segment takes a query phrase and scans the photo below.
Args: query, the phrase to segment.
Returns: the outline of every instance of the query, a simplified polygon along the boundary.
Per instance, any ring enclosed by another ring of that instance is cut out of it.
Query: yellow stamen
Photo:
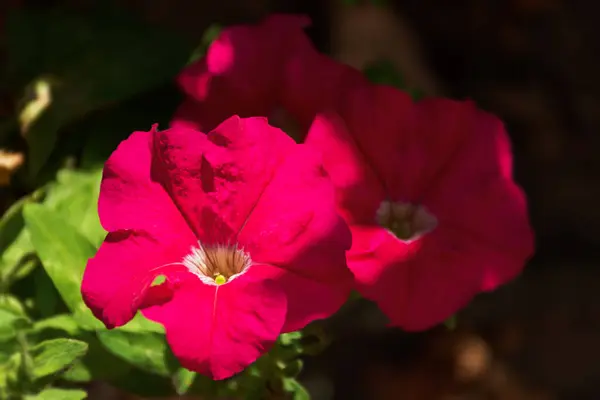
[[[227,282],[227,278],[224,278],[226,277],[220,274],[217,274],[214,279],[214,280],[217,285],[221,285]]]

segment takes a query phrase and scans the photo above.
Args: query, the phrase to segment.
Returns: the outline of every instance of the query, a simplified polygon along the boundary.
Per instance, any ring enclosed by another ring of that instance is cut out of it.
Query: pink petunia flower
[[[517,276],[533,252],[533,234],[528,220],[525,196],[512,179],[512,159],[509,141],[501,121],[492,115],[477,109],[472,103],[430,98],[414,104],[407,94],[390,87],[373,85],[358,88],[348,95],[345,105],[339,109],[339,115],[327,115],[319,117],[308,134],[306,144],[322,149],[325,155],[325,166],[336,186],[338,207],[351,228],[354,242],[348,256],[348,263],[354,274],[359,291],[366,297],[375,301],[395,326],[410,330],[423,330],[441,322],[466,305],[477,293],[493,289]]]
[[[205,56],[185,68],[179,75],[177,81],[187,98],[177,111],[170,126],[185,126],[208,131],[231,115],[268,117],[272,124],[283,128],[289,134],[300,139],[304,136],[317,112],[332,108],[344,95],[344,91],[354,82],[367,82],[359,71],[336,61],[317,51],[303,30],[311,23],[306,16],[276,14],[268,17],[258,25],[239,25],[226,28],[209,47]]]
[[[216,379],[227,378],[241,371],[269,349],[280,333],[300,329],[313,320],[328,317],[344,303],[352,284],[352,275],[346,266],[345,253],[352,243],[348,227],[335,211],[334,189],[322,166],[320,154],[303,145],[297,144],[280,130],[268,125],[266,119],[231,117],[207,134],[181,127],[165,131],[135,132],[117,148],[105,165],[99,201],[99,215],[103,226],[109,233],[96,255],[87,264],[82,285],[83,299],[94,313],[109,329],[126,324],[140,309],[145,317],[164,325],[168,342],[183,366]],[[165,276],[165,282],[159,285],[152,284],[158,276]]]

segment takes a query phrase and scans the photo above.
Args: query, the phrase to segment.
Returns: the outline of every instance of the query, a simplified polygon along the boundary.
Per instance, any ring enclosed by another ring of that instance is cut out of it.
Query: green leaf
[[[118,329],[116,330],[98,331],[98,337],[101,343],[111,352],[118,357],[145,371],[163,376],[172,376],[179,367],[177,362],[170,350],[166,342],[164,335],[158,333],[150,332],[143,333],[129,332]]]
[[[14,314],[4,309],[0,308],[0,341],[5,341],[12,338],[16,337],[17,331],[25,328],[29,325],[30,321],[26,318],[22,316]]]
[[[50,187],[46,198],[44,204],[55,210],[67,221],[73,226],[95,246],[93,247],[99,247],[106,234],[100,223],[98,215],[97,208],[102,170],[99,169],[87,172],[66,169],[59,171],[56,184]]]
[[[27,317],[26,312],[24,307],[21,303],[19,299],[14,296],[10,294],[0,294],[0,308],[8,311],[16,315]]]
[[[20,353],[13,353],[8,357],[0,363],[0,395],[3,395],[8,388],[8,391],[18,384],[20,374],[22,366],[22,358]],[[6,396],[0,398],[7,398]]]
[[[55,144],[59,129],[89,112],[171,81],[173,77],[186,63],[190,48],[181,38],[150,25],[116,15],[97,13],[90,15],[70,14],[54,9],[41,12],[19,11],[9,16],[7,24],[7,38],[10,64],[9,69],[13,75],[22,79],[32,80],[41,76],[51,77],[51,103],[27,129],[25,135],[30,148],[30,172],[35,175],[46,162]]]
[[[18,332],[29,327],[31,323],[24,310],[23,307],[17,299],[9,295],[0,295],[0,342],[9,340],[15,338]]]
[[[61,378],[73,382],[88,382],[95,380],[111,381],[115,379],[119,379],[129,373],[133,367],[107,350],[100,342],[94,333],[86,332],[76,337],[85,341],[89,346],[88,351],[82,359],[76,361],[71,368],[64,373]]]
[[[45,206],[37,204],[27,204],[24,209],[24,217],[33,244],[41,260],[45,270],[70,310],[75,313],[79,321],[91,328],[103,328],[102,324],[94,317],[83,302],[80,291],[83,272],[88,259],[94,255],[95,247],[73,227],[65,221],[55,212]]]
[[[88,344],[79,340],[69,339],[54,339],[44,341],[35,346],[30,350],[33,358],[33,369],[32,374],[34,379],[38,379],[44,377],[63,371],[71,365],[78,359],[84,356],[88,349]]]
[[[198,374],[192,371],[186,369],[182,367],[178,369],[175,373],[173,377],[174,384],[177,394],[180,395],[186,394],[194,382],[198,375]]]
[[[24,198],[14,203],[5,213],[0,221],[0,282],[7,288],[13,281],[29,271],[22,271],[22,267],[31,265],[31,258],[27,258],[34,250],[24,223],[23,216],[23,206],[32,200],[29,198]]]
[[[41,260],[45,270],[78,323],[82,328],[92,330],[105,329],[104,325],[94,317],[82,300],[80,289],[83,273],[88,259],[94,255],[96,250],[92,244],[59,214],[51,209],[46,205],[28,204],[24,210],[24,217],[34,246]],[[160,325],[144,318],[139,312],[133,320],[121,328],[122,331],[139,332],[164,332],[164,328]]]
[[[35,395],[25,395],[24,398],[26,400],[81,400],[87,398],[87,394],[85,391],[76,389],[66,389],[50,388],[45,390]]]
[[[71,315],[67,314],[60,314],[62,315],[57,315],[44,319],[35,322],[32,329],[33,333],[40,333],[46,330],[59,330],[65,332],[71,336],[75,336],[80,333],[80,329],[75,320]]]
[[[300,341],[303,337],[303,332],[301,331],[296,331],[294,332],[284,333],[279,336],[278,341],[281,345],[286,346],[291,346]]]
[[[40,318],[44,318],[49,317],[58,313],[64,311],[65,305],[61,300],[61,297],[53,282],[43,268],[39,268],[32,273],[32,277],[34,289],[34,293],[33,300],[36,311]]]
[[[310,400],[311,396],[303,385],[299,383],[296,379],[292,378],[284,378],[283,383],[284,391],[288,393],[292,394],[291,399],[296,400]]]

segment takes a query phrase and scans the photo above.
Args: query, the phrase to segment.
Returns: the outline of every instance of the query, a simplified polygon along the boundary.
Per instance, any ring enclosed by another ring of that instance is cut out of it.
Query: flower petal
[[[460,235],[478,244],[479,249],[488,252],[487,261],[481,264],[486,270],[482,290],[490,290],[515,277],[521,270],[526,261],[534,252],[533,233],[528,219],[526,200],[523,192],[512,179],[512,159],[509,140],[501,121],[492,115],[478,110],[470,103],[460,103],[454,107],[446,107],[442,104],[432,104],[436,109],[437,118],[445,129],[462,132],[464,137],[455,148],[451,160],[444,164],[432,182],[432,186],[423,193],[423,201],[437,217],[441,225],[452,227]],[[506,263],[494,263],[493,259],[502,259]],[[462,113],[454,124],[451,123],[458,113]]]
[[[180,265],[161,266],[178,261],[182,256],[174,246],[169,246],[142,232],[128,231],[116,231],[109,233],[95,256],[89,260],[84,273],[81,291],[84,301],[98,319],[102,320],[109,329],[123,325],[133,318],[138,309],[145,303],[152,302],[157,299],[149,299],[147,293],[154,279],[160,275],[177,280],[177,276],[184,268]],[[164,299],[168,298],[168,293],[161,293],[160,298]]]
[[[312,47],[308,47],[300,51],[296,51],[291,54],[286,64],[285,73],[281,97],[281,104],[294,116],[306,131],[310,126],[317,113],[332,111],[340,111],[341,105],[355,87],[369,87],[369,83],[358,70],[334,60],[320,53]]]
[[[336,212],[333,186],[323,170],[320,154],[305,145],[297,145],[296,150],[288,156],[266,188],[239,235],[239,242],[251,255],[253,262],[275,266],[306,279],[329,286],[331,290],[339,290],[343,292],[342,296],[332,295],[337,299],[346,297],[350,290],[348,283],[353,278],[345,262],[345,251],[351,246],[351,236],[348,228],[343,220]],[[290,318],[306,321],[317,315],[322,316],[322,305],[316,302],[306,305],[303,310],[311,315],[291,315]],[[301,306],[295,305],[294,301],[306,301],[306,299],[289,298],[289,308],[301,310]],[[302,323],[288,320],[288,324],[295,326]],[[341,306],[343,299],[337,306]],[[331,309],[336,307],[326,306]],[[309,309],[309,305],[315,306]]]
[[[428,99],[413,105],[399,106],[400,101],[393,101],[394,93],[381,89],[379,94],[364,95],[365,113],[344,113],[353,135],[373,163],[374,168],[383,178],[388,193],[393,200],[423,204],[438,219],[438,227],[422,238],[407,244],[368,224],[352,226],[353,247],[348,256],[348,263],[356,278],[359,290],[367,297],[377,302],[394,324],[409,330],[425,329],[443,321],[468,303],[477,292],[493,289],[515,277],[533,251],[533,238],[528,220],[524,195],[512,179],[510,148],[507,135],[498,119],[476,109],[472,103],[440,99]],[[386,98],[401,112],[396,115],[379,100]]]
[[[345,251],[349,249],[351,244],[351,236],[348,227],[336,212],[333,186],[323,168],[320,154],[303,145],[297,145],[296,150],[287,157],[267,186],[239,235],[239,243],[249,252],[255,262],[278,266],[321,281],[336,281],[350,275],[345,262]]]
[[[209,47],[206,56],[184,69],[177,79],[184,92],[199,104],[195,118],[202,130],[207,131],[212,129],[231,115],[239,115],[243,117],[258,116],[267,116],[272,108],[277,104],[287,54],[310,45],[302,29],[311,23],[306,16],[284,15],[273,15],[256,25],[240,25],[226,28]]]
[[[403,156],[406,151],[415,147],[415,141],[413,137],[415,126],[415,114],[412,100],[408,94],[391,87],[380,85],[356,85],[353,89],[348,91],[340,112],[346,122],[350,134],[353,138],[366,163],[372,167],[377,177],[384,188],[388,197],[396,199],[394,191],[395,187],[405,187],[412,177],[419,176],[419,171]]]
[[[410,283],[407,276],[401,274],[407,272],[402,263],[418,246],[417,241],[409,244],[401,242],[384,229],[378,226],[352,225],[353,245],[347,256],[348,265],[354,275],[356,288],[364,297],[377,303],[379,307],[395,325],[402,326],[402,321],[408,300]]]
[[[375,300],[394,325],[410,331],[424,330],[442,322],[469,303],[475,295],[481,291],[481,283],[484,277],[485,267],[502,267],[511,260],[501,256],[490,258],[485,249],[481,249],[476,242],[464,237],[460,233],[440,226],[438,229],[411,244],[412,248],[397,260],[396,264],[383,269],[375,284],[370,289],[371,293],[376,293]],[[385,252],[395,252],[407,244],[399,243],[399,247],[381,246],[374,255],[379,259],[385,257]]]
[[[323,163],[337,191],[337,204],[340,213],[349,224],[370,224],[374,222],[377,209],[385,197],[384,191],[380,181],[371,166],[365,161],[364,157],[353,138],[348,132],[345,123],[338,115],[330,114],[321,114],[316,117],[304,143],[321,151],[323,155]]]
[[[194,243],[193,235],[179,211],[163,187],[151,176],[152,156],[152,135],[155,129],[150,132],[134,132],[129,138],[122,142],[109,158],[105,165],[103,173],[98,204],[98,212],[103,228],[108,231],[127,230],[143,231],[151,235],[157,242],[174,246],[179,252],[189,249],[190,245]]]
[[[207,135],[190,129],[174,128],[156,134],[156,145],[162,180],[181,211],[199,239],[205,243],[228,243],[232,242],[284,156],[297,144],[279,129],[269,126],[265,118],[252,118],[242,119],[235,116],[228,119]]]
[[[349,279],[344,279],[331,283],[324,283],[281,268],[267,265],[253,265],[253,271],[256,275],[260,274],[263,279],[273,279],[283,291],[287,299],[287,311],[285,324],[281,329],[282,333],[291,332],[302,329],[313,321],[327,318],[337,312],[346,301],[353,287],[353,282]]]
[[[223,285],[207,285],[191,275],[176,290],[170,302],[145,309],[143,313],[148,318],[164,325],[168,342],[174,353],[184,367],[202,374],[216,380],[226,379],[240,372],[268,351],[280,333],[286,314],[286,298],[278,285],[271,281],[258,279],[252,276],[252,266],[246,274],[240,276]]]

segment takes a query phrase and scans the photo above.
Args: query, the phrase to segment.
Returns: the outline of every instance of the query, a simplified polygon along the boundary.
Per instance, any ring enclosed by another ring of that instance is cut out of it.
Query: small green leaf
[[[88,349],[88,344],[79,340],[69,339],[54,339],[44,341],[35,346],[30,350],[33,358],[33,369],[32,374],[34,379],[38,379],[44,377],[63,371],[71,365],[78,359],[84,356]]]
[[[290,360],[281,363],[281,367],[282,373],[287,377],[291,377],[293,378],[298,376],[302,371],[304,364],[302,359],[298,358]]]
[[[103,326],[91,313],[83,302],[80,291],[83,272],[88,259],[93,256],[96,250],[93,245],[72,226],[66,222],[54,211],[45,206],[37,204],[27,204],[24,209],[24,216],[31,240],[42,262],[44,269],[53,282],[65,303],[77,316],[79,321],[85,323],[90,327],[102,328]]]
[[[204,32],[201,41],[200,45],[194,50],[188,62],[190,64],[196,61],[205,55],[209,47],[214,40],[218,37],[222,30],[222,26],[218,24],[211,24]]]
[[[0,341],[5,341],[16,337],[18,331],[26,328],[30,323],[28,319],[22,316],[13,314],[13,313],[4,309],[0,308]]]
[[[60,314],[62,315],[57,315],[44,319],[35,322],[32,331],[35,333],[40,333],[46,330],[58,330],[63,331],[67,333],[71,336],[77,336],[80,332],[80,328],[77,323],[71,315],[67,314]]]
[[[98,337],[101,343],[111,352],[118,357],[143,370],[152,373],[164,376],[172,376],[179,366],[166,342],[164,335],[152,332],[138,333],[124,331],[120,330],[98,331]]]
[[[311,396],[303,385],[299,383],[296,379],[292,378],[284,378],[283,383],[284,391],[288,393],[292,394],[291,399],[296,400],[310,400]]]
[[[23,216],[23,206],[32,199],[26,197],[21,199],[13,204],[5,213],[0,221],[0,283],[3,283],[7,288],[11,282],[24,274],[18,272],[27,264],[27,256],[31,254],[34,250],[24,223]]]
[[[29,318],[28,318],[22,305],[15,297],[7,294],[0,295],[0,342],[15,338],[18,332],[27,328],[32,324]]]
[[[8,389],[8,391],[19,383],[19,379],[22,368],[22,358],[20,353],[15,352],[5,359],[0,363],[0,394],[1,394]],[[8,397],[0,397],[3,399]]]
[[[286,346],[290,346],[299,341],[303,338],[303,335],[302,331],[296,331],[294,332],[284,333],[279,336],[278,340],[281,345]]]
[[[25,395],[24,398],[26,400],[82,400],[87,398],[87,394],[85,391],[76,389],[66,389],[50,388],[45,390],[35,395]]]
[[[198,375],[194,372],[183,368],[179,368],[175,373],[173,377],[174,383],[175,388],[178,395],[186,394],[194,382]]]
[[[16,315],[22,316],[26,316],[26,312],[24,307],[22,303],[15,296],[8,294],[0,294],[0,308],[11,312]]]

